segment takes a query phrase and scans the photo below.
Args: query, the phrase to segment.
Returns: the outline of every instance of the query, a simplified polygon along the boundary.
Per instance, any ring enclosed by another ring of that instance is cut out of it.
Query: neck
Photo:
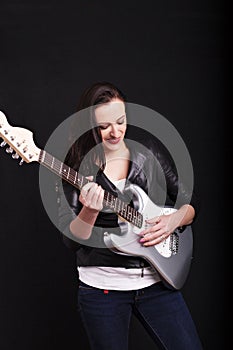
[[[121,147],[120,148],[116,150],[112,150],[106,149],[104,150],[106,161],[107,163],[110,160],[122,158],[127,159],[129,159],[129,150],[126,145],[125,142],[123,142]]]

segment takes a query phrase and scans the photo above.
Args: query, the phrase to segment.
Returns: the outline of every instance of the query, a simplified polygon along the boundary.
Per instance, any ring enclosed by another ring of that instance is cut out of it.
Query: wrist
[[[83,208],[81,210],[79,214],[79,218],[83,220],[88,222],[91,221],[91,222],[96,219],[99,213],[99,210],[98,210],[91,208],[83,206]]]

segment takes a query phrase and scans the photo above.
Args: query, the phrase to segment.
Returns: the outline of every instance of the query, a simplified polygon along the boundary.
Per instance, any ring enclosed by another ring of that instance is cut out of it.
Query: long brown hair
[[[65,163],[75,170],[79,170],[81,163],[82,167],[81,171],[83,175],[88,175],[92,173],[93,165],[96,164],[103,170],[105,166],[105,158],[102,146],[102,141],[100,136],[99,127],[96,126],[95,117],[95,108],[94,106],[110,102],[112,99],[117,98],[126,103],[126,97],[119,88],[108,82],[97,82],[85,89],[80,98],[77,110],[77,115],[71,129],[71,143],[72,145],[67,154],[65,161]],[[77,130],[82,133],[77,139]],[[98,144],[98,152],[96,147]],[[85,158],[85,162],[82,162]]]

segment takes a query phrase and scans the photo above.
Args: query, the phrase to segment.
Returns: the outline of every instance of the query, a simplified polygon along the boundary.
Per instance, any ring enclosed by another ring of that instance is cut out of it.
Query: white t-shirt
[[[82,267],[78,267],[79,279],[83,282],[91,286],[102,289],[115,290],[135,290],[147,287],[161,280],[156,271],[150,267],[140,268],[127,268],[113,267],[89,266],[85,267],[81,266]]]
[[[90,266],[79,266],[78,269],[79,275],[79,279],[83,282],[91,286],[102,289],[115,290],[135,290],[147,287],[161,280],[159,275],[152,267],[138,268],[130,268],[112,267]],[[120,191],[123,191],[125,184],[126,179],[122,179],[117,181],[113,181],[111,180]]]

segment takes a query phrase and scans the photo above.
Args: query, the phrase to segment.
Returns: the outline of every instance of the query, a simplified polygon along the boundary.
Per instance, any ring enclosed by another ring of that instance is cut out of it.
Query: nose
[[[120,136],[119,130],[119,126],[116,124],[111,124],[111,130],[110,132],[111,136],[116,137],[116,138]]]

